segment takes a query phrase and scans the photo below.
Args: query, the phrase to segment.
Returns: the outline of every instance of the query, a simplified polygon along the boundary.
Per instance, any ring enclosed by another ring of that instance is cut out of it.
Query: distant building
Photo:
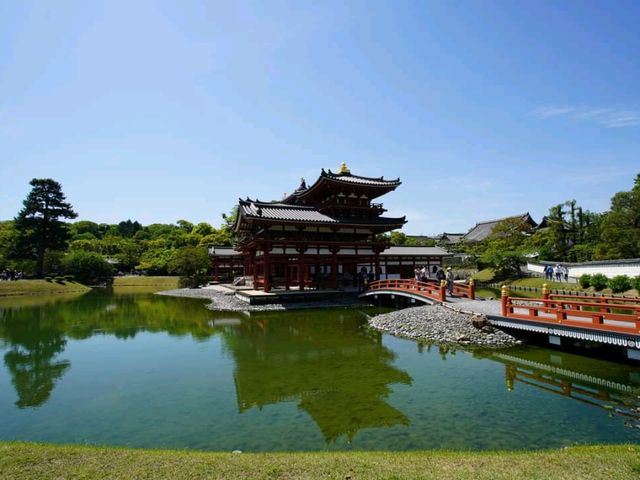
[[[459,242],[464,238],[465,234],[463,233],[450,233],[444,232],[437,238],[437,242],[442,245],[450,245],[455,244]]]
[[[537,223],[532,218],[528,212],[526,213],[502,218],[478,223],[463,237],[464,240],[470,242],[479,242],[484,240],[492,234],[494,228],[501,222],[508,219],[520,219],[529,224],[533,228],[537,228]]]

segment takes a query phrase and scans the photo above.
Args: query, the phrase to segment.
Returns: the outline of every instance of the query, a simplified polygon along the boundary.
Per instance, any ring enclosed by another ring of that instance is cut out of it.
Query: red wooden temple
[[[390,244],[379,235],[404,226],[406,217],[391,218],[381,215],[386,211],[380,203],[373,203],[377,198],[396,189],[401,183],[399,179],[389,180],[353,175],[343,162],[339,173],[323,170],[314,184],[307,186],[304,179],[294,193],[277,202],[264,202],[248,199],[239,201],[237,218],[234,228],[236,235],[236,248],[243,257],[245,275],[253,277],[253,286],[267,292],[276,287],[305,289],[309,287],[322,288],[337,288],[356,284],[359,274],[365,270],[377,279],[380,273],[380,255]]]

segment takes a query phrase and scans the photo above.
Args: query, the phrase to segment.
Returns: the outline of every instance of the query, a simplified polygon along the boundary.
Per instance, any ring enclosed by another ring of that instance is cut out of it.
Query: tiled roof
[[[305,222],[334,223],[338,223],[338,220],[330,217],[319,212],[313,207],[305,207],[274,203],[265,203],[247,202],[241,201],[240,207],[245,215],[249,217],[260,218],[275,220],[283,220]]]
[[[385,187],[396,186],[400,184],[400,179],[390,180],[386,180],[382,177],[375,178],[358,176],[350,174],[336,174],[330,171],[326,172],[323,170],[321,173],[321,178],[323,177],[337,181],[372,186],[378,186]]]
[[[348,217],[344,218],[338,217],[332,217],[321,213],[313,207],[307,206],[299,206],[273,202],[273,203],[248,200],[240,200],[239,209],[246,217],[270,220],[277,220],[297,222],[327,223],[336,224],[363,225],[401,225],[406,223],[405,217],[394,218],[388,217],[376,217],[368,218]]]
[[[470,241],[481,241],[485,239],[490,236],[493,230],[497,224],[505,220],[513,218],[519,218],[525,221],[531,218],[528,212],[523,214],[500,218],[500,219],[493,220],[477,223],[464,237],[465,240]],[[530,220],[535,224],[532,219]]]
[[[391,246],[380,254],[382,256],[395,256],[399,255],[406,256],[449,256],[453,255],[441,248],[435,246],[431,247],[423,246]]]

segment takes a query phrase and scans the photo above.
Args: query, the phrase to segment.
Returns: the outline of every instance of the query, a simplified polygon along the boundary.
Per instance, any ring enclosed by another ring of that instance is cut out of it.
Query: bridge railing
[[[446,301],[446,287],[444,284],[440,284],[435,280],[421,281],[417,281],[413,279],[388,279],[384,280],[379,280],[372,282],[368,285],[369,290],[396,290],[414,293],[442,302]]]
[[[461,283],[453,283],[453,295],[455,296],[468,298],[474,301],[475,297],[475,284],[473,279],[470,279],[468,283],[465,284]]]
[[[602,303],[623,304],[640,305],[640,297],[627,297],[605,296],[586,296],[571,294],[551,294],[545,295],[543,292],[543,298],[554,299],[560,299],[581,301],[585,302]]]
[[[543,298],[539,299],[510,297],[508,288],[503,287],[501,300],[502,308],[502,316],[509,318],[533,321],[558,325],[587,328],[619,333],[625,333],[640,334],[640,304],[596,302],[589,300],[585,301],[581,296],[579,300],[572,298]]]

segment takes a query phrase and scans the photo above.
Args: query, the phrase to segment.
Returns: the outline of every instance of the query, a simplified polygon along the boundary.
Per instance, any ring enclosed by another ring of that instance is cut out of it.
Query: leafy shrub
[[[54,279],[57,283],[64,283],[64,277],[62,276],[55,276]]]
[[[44,277],[44,280],[47,282],[52,282],[53,278],[49,276],[45,276],[47,277]]]
[[[639,293],[640,291],[640,274],[633,279],[633,286]]]
[[[632,288],[631,279],[626,275],[619,275],[612,278],[609,282],[609,286],[614,293],[619,293],[624,292]]]
[[[590,282],[591,286],[593,286],[596,291],[598,291],[602,290],[608,286],[608,278],[604,275],[600,273],[598,273],[591,276],[591,280]]]
[[[586,289],[590,287],[592,278],[590,274],[584,274],[579,277],[579,283],[581,287]]]
[[[75,278],[74,275],[64,275],[64,280],[72,283],[75,282]]]
[[[86,284],[102,280],[112,275],[113,271],[111,266],[101,254],[79,250],[73,251],[66,255],[63,260],[63,266],[65,274],[74,276],[79,281]]]

